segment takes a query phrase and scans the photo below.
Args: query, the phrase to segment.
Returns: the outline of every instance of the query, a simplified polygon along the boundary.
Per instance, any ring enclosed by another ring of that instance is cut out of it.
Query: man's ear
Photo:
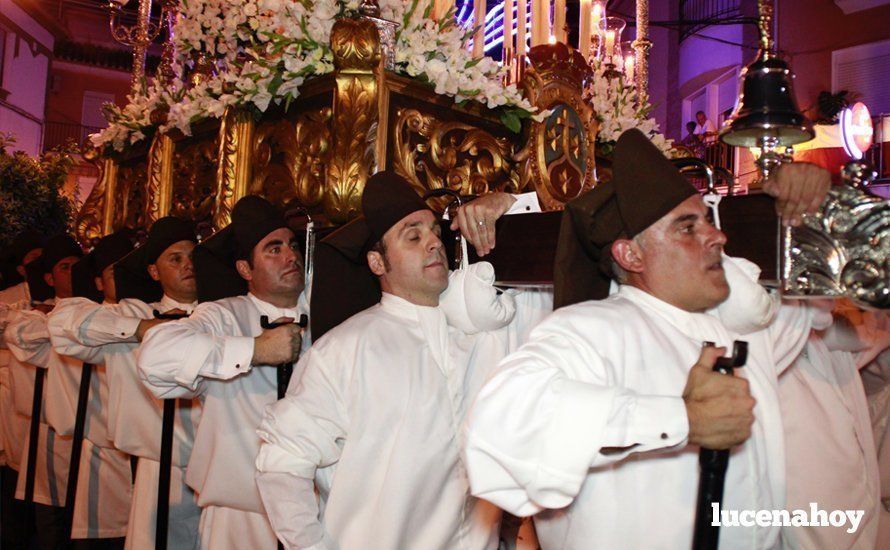
[[[380,277],[386,273],[386,268],[385,261],[382,254],[376,251],[369,251],[367,254],[367,259],[368,265],[373,274]]]
[[[54,287],[54,279],[52,274],[51,272],[49,273],[45,273],[43,276],[46,283],[48,285],[51,287]]]
[[[160,279],[158,270],[155,264],[152,264],[148,265],[147,270],[151,278],[155,281],[159,281]]]
[[[104,289],[103,280],[101,276],[97,277],[94,277],[94,282],[97,288],[100,292],[104,292]]]
[[[16,265],[16,270],[22,278],[27,278],[26,270],[24,265],[18,265],[17,267]]]
[[[629,273],[642,273],[644,266],[639,245],[632,240],[628,239],[617,239],[611,246],[612,257],[620,267]]]
[[[252,271],[249,264],[246,260],[237,260],[235,266],[238,273],[241,277],[247,281],[252,281]]]

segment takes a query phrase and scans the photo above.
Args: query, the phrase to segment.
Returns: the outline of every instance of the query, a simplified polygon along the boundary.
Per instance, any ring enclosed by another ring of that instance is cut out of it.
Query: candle
[[[532,15],[531,19],[532,29],[531,40],[532,46],[535,46],[547,43],[551,33],[550,16],[550,0],[532,0]]]
[[[486,0],[474,0],[474,24],[476,28],[474,37],[473,56],[477,58],[482,56],[484,53],[484,43],[486,7]]]
[[[513,33],[513,22],[514,0],[505,0],[504,7],[503,47],[506,55],[507,50],[512,54],[514,50]]]
[[[605,14],[604,6],[601,0],[596,0],[592,2],[591,15],[591,27],[595,33],[599,34],[601,32],[600,25],[603,18]]]
[[[614,30],[607,30],[605,34],[605,44],[604,48],[603,59],[609,63],[614,52],[614,48],[616,35]]]
[[[566,0],[555,0],[554,6],[553,23],[554,28],[552,34],[556,40],[564,43],[568,43],[566,29]]]
[[[580,0],[579,23],[579,50],[586,60],[589,58],[590,48],[591,20],[591,0]]]
[[[442,18],[447,14],[450,9],[454,7],[454,0],[435,0],[433,13],[432,16],[435,21]]]
[[[527,35],[528,14],[527,12],[528,0],[518,0],[517,13],[517,53],[520,58],[526,54],[527,42],[526,33]],[[519,61],[520,65],[524,62],[523,61]]]
[[[547,41],[552,33],[551,6],[552,8],[551,0],[541,0],[543,17],[540,41],[542,44]]]
[[[634,76],[634,71],[635,59],[632,53],[629,52],[624,59],[624,63],[625,81],[629,84],[633,82]]]

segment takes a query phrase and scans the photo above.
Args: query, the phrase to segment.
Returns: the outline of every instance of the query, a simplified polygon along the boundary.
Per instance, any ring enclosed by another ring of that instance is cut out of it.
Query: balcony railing
[[[64,146],[69,143],[73,143],[78,146],[83,146],[90,134],[97,132],[102,128],[72,123],[47,121],[44,125],[43,150],[44,152],[59,146]]]
[[[700,30],[710,25],[737,18],[741,15],[741,0],[680,0],[679,7],[680,22],[688,22],[680,27],[680,41]]]

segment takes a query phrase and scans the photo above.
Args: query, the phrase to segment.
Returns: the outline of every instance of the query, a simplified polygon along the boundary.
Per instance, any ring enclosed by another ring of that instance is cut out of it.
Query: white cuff
[[[682,443],[688,438],[689,424],[684,401],[681,397],[663,396],[637,396],[632,410],[630,414],[630,435],[634,441],[650,449],[672,447]]]
[[[522,214],[529,213],[538,213],[542,211],[535,191],[525,193],[512,195],[516,200],[504,215]]]
[[[227,380],[246,373],[250,371],[254,348],[254,338],[247,336],[233,336],[225,338],[223,349],[222,360],[219,365],[209,365],[208,368],[202,368],[200,374],[205,377]]]

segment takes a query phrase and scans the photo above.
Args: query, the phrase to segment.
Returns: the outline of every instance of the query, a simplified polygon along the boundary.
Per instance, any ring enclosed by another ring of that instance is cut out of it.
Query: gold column
[[[255,125],[251,112],[230,107],[225,113],[220,129],[220,144],[217,182],[219,186],[213,214],[213,223],[218,230],[231,222],[231,213],[235,203],[246,194],[252,170],[251,161]]]
[[[652,43],[648,38],[649,18],[649,0],[636,0],[636,40],[632,43],[636,54],[634,79],[638,94],[638,101],[641,106],[648,102],[648,76],[649,70],[648,65],[649,53]]]
[[[83,158],[95,167],[99,174],[96,183],[80,209],[75,224],[75,236],[82,243],[88,243],[94,238],[98,238],[104,235],[105,212],[107,201],[105,190],[106,180],[105,176],[107,159],[100,157],[97,149],[90,148],[83,152]]]
[[[103,214],[102,231],[103,235],[107,235],[113,232],[115,187],[117,182],[118,166],[116,162],[110,158],[104,159],[104,166],[102,178],[97,185],[102,185],[105,193],[104,210]]]
[[[373,21],[364,18],[336,20],[331,33],[331,46],[334,56],[336,88],[333,103],[332,134],[332,152],[327,171],[327,189],[322,203],[328,219],[335,223],[343,223],[359,215],[361,211],[360,201],[364,186],[375,165],[375,150],[377,137],[375,129],[379,119],[378,97],[382,72],[379,68],[381,52],[379,33]],[[381,164],[384,159],[376,159]]]
[[[149,151],[148,170],[148,191],[146,221],[150,224],[169,214],[172,198],[173,187],[172,176],[172,170],[174,147],[173,140],[168,136],[159,134],[155,138]]]

